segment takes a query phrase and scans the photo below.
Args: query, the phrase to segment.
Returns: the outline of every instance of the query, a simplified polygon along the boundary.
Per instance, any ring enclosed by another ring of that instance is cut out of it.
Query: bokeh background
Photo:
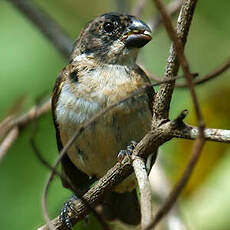
[[[0,0],[0,120],[17,110],[24,111],[41,99],[50,95],[57,75],[67,62],[37,29],[6,0]],[[40,151],[51,164],[57,156],[56,140],[50,112],[35,123],[25,129],[8,153],[0,163],[0,202],[1,206],[0,217],[0,229],[34,229],[44,223],[41,207],[41,198],[44,185],[49,172],[36,157],[29,140],[37,125],[36,141]],[[180,200],[181,215],[190,230],[230,230],[230,224],[230,150],[229,145],[218,143],[206,143],[201,159],[190,182],[186,188]],[[202,76],[221,64],[229,57],[230,49],[230,17],[229,13],[230,5],[229,0],[198,1],[197,7],[186,47],[186,54],[193,72],[197,72]],[[119,7],[119,1],[91,0],[78,1],[74,0],[36,0],[35,2],[64,28],[74,41],[80,30],[89,20],[102,13],[110,11],[116,11]],[[216,79],[196,87],[207,127],[230,129],[230,71],[223,74]],[[193,141],[174,140],[162,146],[161,163],[172,186],[181,174],[191,153]],[[143,63],[147,69],[158,76],[162,76],[167,59],[170,42],[162,26],[154,35],[152,42],[141,51],[139,62]],[[196,124],[190,96],[187,89],[176,89],[171,106],[171,119],[184,109],[188,109],[190,113],[186,121],[191,124]],[[48,204],[50,216],[53,217],[57,215],[65,200],[69,198],[71,193],[62,187],[59,180],[55,179],[49,192]],[[146,21],[156,14],[156,9],[149,0],[140,17]],[[119,10],[130,11],[136,1],[123,1],[125,7]],[[78,229],[97,229],[93,220],[89,225],[82,224],[78,225]]]

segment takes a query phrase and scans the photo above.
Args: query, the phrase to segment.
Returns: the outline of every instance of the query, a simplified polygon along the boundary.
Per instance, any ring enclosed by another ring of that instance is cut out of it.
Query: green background
[[[0,120],[17,109],[25,111],[39,99],[51,94],[55,79],[59,71],[64,67],[67,62],[27,18],[23,17],[8,1],[0,0]],[[32,124],[21,133],[19,138],[0,163],[0,202],[1,206],[0,217],[0,229],[34,229],[44,223],[41,207],[41,198],[44,185],[49,172],[36,157],[30,144],[29,140],[37,124],[36,142],[43,155],[51,164],[57,156],[56,141],[50,112],[41,118],[36,124]],[[225,230],[230,229],[230,184],[229,180],[230,170],[230,149],[227,144],[207,143],[200,161],[191,181],[187,187],[180,201],[183,216],[191,229]],[[229,56],[230,46],[230,17],[229,12],[230,4],[229,0],[210,0],[198,2],[185,51],[189,61],[192,72],[197,72],[202,76],[221,64]],[[55,0],[37,0],[36,3],[41,7],[61,25],[74,40],[83,26],[90,20],[101,13],[118,10],[115,1],[93,1]],[[197,87],[197,92],[207,127],[230,129],[230,110],[229,99],[230,95],[229,86],[230,70],[216,79]],[[163,166],[171,183],[175,183],[184,168],[192,149],[192,141],[174,140],[162,147]],[[153,73],[162,76],[167,59],[170,42],[164,29],[160,28],[154,35],[152,42],[141,51],[139,61],[145,64],[146,68]],[[190,96],[187,89],[177,89],[174,94],[172,103],[170,117],[173,118],[184,109],[188,109],[190,113],[186,121],[191,124],[196,124]],[[55,179],[49,192],[48,206],[51,218],[57,215],[64,201],[68,199],[71,193],[63,188],[59,180]],[[140,17],[145,21],[157,12],[150,0]],[[125,1],[128,11],[134,5],[133,1]],[[83,224],[78,229],[91,227]],[[92,230],[97,227],[93,224]]]

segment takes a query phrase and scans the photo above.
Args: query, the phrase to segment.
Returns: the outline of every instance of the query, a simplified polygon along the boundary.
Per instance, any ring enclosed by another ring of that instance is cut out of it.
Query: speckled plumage
[[[101,110],[131,94],[131,93],[150,82],[144,72],[137,66],[136,59],[138,52],[138,48],[134,46],[136,41],[127,42],[127,29],[134,25],[138,27],[148,28],[144,23],[131,16],[112,13],[103,15],[90,22],[81,33],[75,44],[75,48],[73,50],[71,62],[60,73],[54,88],[52,103],[52,107],[57,136],[59,150],[65,145],[79,127],[85,122]],[[90,127],[86,129],[70,148],[62,163],[63,167],[63,173],[71,179],[76,186],[80,186],[77,176],[79,171],[86,181],[86,175],[101,178],[116,162],[119,151],[126,148],[132,140],[139,141],[150,128],[150,124],[152,115],[151,104],[154,92],[150,86],[143,94],[133,97],[126,102],[116,106],[93,123]],[[114,189],[120,193],[132,191],[135,186],[135,179],[132,175]],[[141,42],[148,43],[143,39],[149,39],[141,29],[140,33],[135,32],[137,36],[142,36],[141,39],[137,38],[137,45],[142,46]],[[103,28],[106,22],[114,23],[114,31],[107,33]],[[71,169],[67,167],[65,162],[71,165]]]

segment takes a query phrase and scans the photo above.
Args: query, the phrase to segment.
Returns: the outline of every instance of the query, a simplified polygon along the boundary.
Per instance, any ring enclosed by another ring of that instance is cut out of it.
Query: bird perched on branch
[[[74,45],[70,62],[60,73],[56,81],[53,93],[52,102],[53,119],[55,124],[57,141],[59,152],[67,144],[78,128],[103,109],[123,99],[150,82],[143,70],[135,63],[139,49],[147,44],[151,39],[151,30],[144,22],[130,15],[115,13],[108,13],[100,16],[89,22],[81,32]],[[117,156],[120,150],[124,149],[130,144],[132,140],[139,141],[150,128],[152,113],[152,104],[154,93],[153,88],[149,86],[140,94],[135,96],[111,109],[92,123],[74,142],[61,161],[64,186],[71,188],[71,184],[83,194],[89,189],[91,178],[101,178],[117,161]],[[108,219],[119,219],[126,223],[134,225],[140,223],[140,211],[135,189],[136,183],[134,175],[131,175],[120,184],[103,200],[104,214]],[[68,205],[66,205],[60,215],[70,229],[71,223],[68,213]]]

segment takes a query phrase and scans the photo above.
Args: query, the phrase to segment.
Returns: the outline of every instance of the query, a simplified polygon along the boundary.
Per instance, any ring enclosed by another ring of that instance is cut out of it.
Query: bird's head
[[[85,55],[98,61],[103,63],[114,64],[130,63],[135,62],[139,48],[143,47],[145,45],[152,39],[151,34],[151,29],[142,21],[133,16],[125,14],[115,13],[108,13],[100,16],[89,22],[86,26],[81,32],[78,39],[76,40],[73,51],[72,56],[73,60],[76,56]]]

